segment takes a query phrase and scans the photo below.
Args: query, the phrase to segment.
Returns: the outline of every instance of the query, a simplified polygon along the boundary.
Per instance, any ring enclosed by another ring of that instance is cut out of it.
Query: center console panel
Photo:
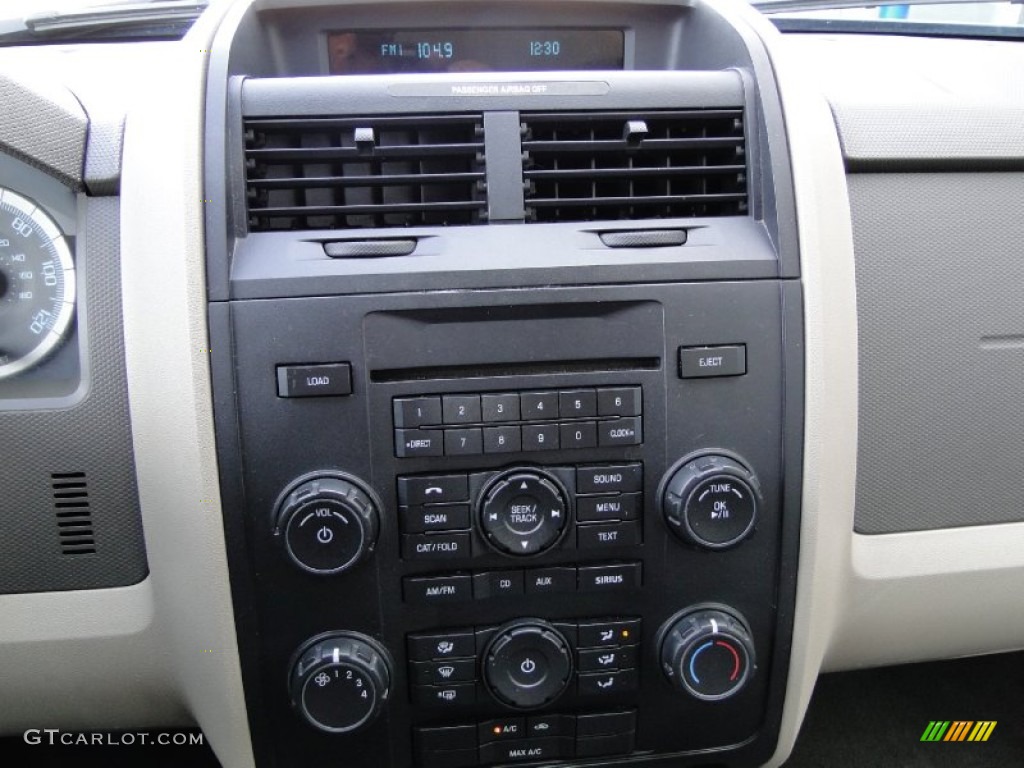
[[[284,21],[248,12],[226,25],[215,57],[208,120],[225,120],[227,141],[207,148],[210,198],[230,200],[208,218],[211,348],[225,521],[248,705],[258,765],[447,768],[515,764],[755,765],[772,755],[779,727],[791,637],[799,515],[801,420],[801,299],[786,184],[784,145],[766,141],[779,128],[760,54],[704,6],[682,9],[644,10],[673,18],[689,31],[716,30],[736,69],[712,58],[689,72],[519,73],[470,81],[452,74],[375,77],[287,77],[298,52],[279,55],[277,74],[245,53],[264,34],[282,51],[302,18],[324,31],[355,28],[324,9]],[[628,57],[646,26],[626,31]],[[435,155],[464,157],[438,167]],[[571,154],[548,164],[551,150]]]

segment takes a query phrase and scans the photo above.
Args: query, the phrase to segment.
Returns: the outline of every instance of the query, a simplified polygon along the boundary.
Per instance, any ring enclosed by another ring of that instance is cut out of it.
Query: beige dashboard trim
[[[824,659],[828,653],[843,610],[843,593],[848,571],[854,513],[858,420],[857,365],[858,345],[853,242],[844,167],[837,133],[826,98],[812,88],[803,64],[791,57],[778,30],[745,2],[723,0],[715,5],[739,26],[751,27],[764,42],[777,78],[791,156],[805,305],[805,411],[804,472],[798,585],[788,685],[778,746],[769,766],[780,766],[791,752]]]
[[[202,158],[206,69],[210,44],[226,3],[215,4],[171,54],[160,87],[127,118],[122,181],[122,271],[127,373],[139,491],[156,613],[154,622],[170,677],[170,689],[176,693],[226,768],[254,765],[243,691],[225,549],[213,424],[206,307]]]

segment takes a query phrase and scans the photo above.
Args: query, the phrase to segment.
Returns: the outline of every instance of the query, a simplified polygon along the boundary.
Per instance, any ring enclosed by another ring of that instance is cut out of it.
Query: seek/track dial
[[[565,530],[568,514],[565,492],[554,478],[540,471],[523,469],[511,471],[498,476],[482,495],[479,509],[481,528],[489,544],[501,553],[517,556],[535,555],[548,549],[556,543]]]

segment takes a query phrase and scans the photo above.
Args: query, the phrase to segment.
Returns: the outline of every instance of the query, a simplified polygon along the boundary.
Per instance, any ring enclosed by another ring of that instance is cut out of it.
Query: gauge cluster
[[[79,320],[83,295],[76,251],[77,233],[76,197],[73,191],[40,171],[7,156],[0,156],[0,411],[69,406],[83,396],[84,338]]]

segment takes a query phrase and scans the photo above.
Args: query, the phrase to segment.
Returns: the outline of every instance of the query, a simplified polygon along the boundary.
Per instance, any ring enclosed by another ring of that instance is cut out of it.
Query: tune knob
[[[312,639],[298,652],[290,674],[290,689],[292,704],[311,726],[330,733],[349,733],[365,728],[379,715],[389,696],[391,684],[391,671],[386,650],[372,638],[353,632],[335,632]]]
[[[559,540],[565,530],[568,514],[565,494],[560,485],[553,477],[539,471],[523,469],[506,472],[494,479],[481,496],[479,511],[481,528],[488,543],[501,553],[516,556],[534,555],[549,549]]]
[[[664,673],[672,684],[701,700],[716,701],[728,698],[739,692],[751,678],[755,665],[753,642],[745,623],[739,616],[716,608],[685,612],[669,621],[661,630],[660,654]]]
[[[760,493],[758,484],[752,472],[737,460],[726,456],[712,454],[696,458],[671,471],[662,484],[661,503],[664,518],[670,530],[681,539],[708,549],[722,549],[735,545],[749,536],[756,522]]]
[[[508,623],[500,628],[485,650],[483,657],[483,675],[485,683],[493,696],[504,704],[520,709],[535,709],[551,702],[563,693],[569,684],[573,669],[571,649],[565,637],[549,623],[538,619],[523,619]]]
[[[286,554],[300,569],[317,574],[336,574],[351,568],[370,554],[376,542],[379,526],[379,503],[371,490],[355,478],[338,473],[317,475],[299,483],[284,495],[277,508],[275,533],[283,537]]]

